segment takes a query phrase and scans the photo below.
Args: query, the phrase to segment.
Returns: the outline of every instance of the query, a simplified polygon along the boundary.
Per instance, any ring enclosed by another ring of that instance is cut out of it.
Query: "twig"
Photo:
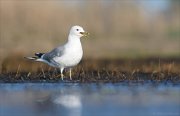
[[[42,66],[41,65],[42,74],[43,72],[43,77],[46,78],[44,71]]]
[[[101,78],[99,70],[97,72],[99,80]]]
[[[110,76],[110,75],[108,71],[106,69],[106,72],[108,76],[109,78]]]
[[[160,77],[161,68],[160,64],[161,66],[160,57],[159,60],[159,67],[158,78],[160,81]]]
[[[20,67],[20,63],[18,66],[18,68],[16,72],[15,79],[18,75]]]
[[[31,73],[30,71],[27,75],[28,78],[31,74]]]
[[[161,62],[159,57],[159,66],[158,64],[159,68],[158,66],[159,70],[159,74],[161,71]]]

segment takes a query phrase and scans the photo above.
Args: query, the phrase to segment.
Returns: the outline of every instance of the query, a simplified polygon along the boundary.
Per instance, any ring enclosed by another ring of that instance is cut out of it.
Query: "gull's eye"
[[[75,29],[78,31],[79,31],[79,29]]]

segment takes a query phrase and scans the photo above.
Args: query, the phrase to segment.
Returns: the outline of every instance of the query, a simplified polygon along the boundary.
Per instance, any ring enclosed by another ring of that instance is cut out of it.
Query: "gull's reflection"
[[[47,113],[53,114],[54,116],[58,115],[57,116],[61,115],[66,116],[81,116],[82,111],[82,107],[81,98],[78,94],[69,94],[62,92],[63,93],[55,94],[50,94],[49,96],[43,97],[39,99],[36,101],[36,105],[37,111],[39,115],[42,114],[40,115],[46,114],[47,116]]]
[[[62,107],[64,107],[64,113],[67,114],[69,115],[67,116],[81,116],[82,106],[82,105],[81,101],[80,96],[74,94],[71,94],[67,95],[63,95],[57,96],[54,100],[53,98],[53,103]]]

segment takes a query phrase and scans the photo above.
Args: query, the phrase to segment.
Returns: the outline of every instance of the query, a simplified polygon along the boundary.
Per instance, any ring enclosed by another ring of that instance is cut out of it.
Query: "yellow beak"
[[[89,36],[89,33],[87,32],[80,32],[80,34],[81,34],[85,37]]]

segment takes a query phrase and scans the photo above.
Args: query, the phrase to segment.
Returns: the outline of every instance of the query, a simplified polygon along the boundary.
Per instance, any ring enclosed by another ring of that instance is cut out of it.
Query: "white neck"
[[[66,46],[68,49],[72,49],[71,52],[75,51],[76,52],[78,51],[79,54],[82,54],[82,47],[81,43],[80,38],[79,36],[69,35],[68,40],[67,44],[66,42]],[[76,54],[77,54],[78,53],[76,53]]]
[[[80,38],[80,37],[73,35],[69,35],[68,39],[68,43],[76,44],[80,43],[81,45]]]

